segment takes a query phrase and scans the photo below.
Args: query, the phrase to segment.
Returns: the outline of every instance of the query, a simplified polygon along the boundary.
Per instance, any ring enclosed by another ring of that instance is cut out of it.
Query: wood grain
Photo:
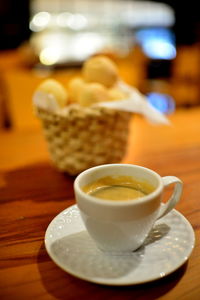
[[[74,178],[59,172],[50,163],[45,143],[39,130],[0,132],[0,216],[1,225],[0,248],[0,299],[20,299],[79,299],[83,298],[97,300],[104,299],[165,299],[198,300],[200,293],[200,243],[199,239],[200,229],[200,206],[199,202],[200,188],[200,108],[186,110],[179,110],[171,116],[172,126],[167,127],[150,125],[143,119],[139,117],[134,117],[131,123],[129,145],[127,154],[123,162],[139,164],[153,169],[162,175],[174,175],[180,177],[184,183],[184,191],[181,201],[177,206],[178,210],[187,218],[194,228],[196,236],[196,244],[193,252],[188,262],[175,272],[163,279],[148,284],[126,287],[109,287],[97,285],[80,280],[66,273],[57,267],[47,254],[44,245],[44,237],[45,231],[52,218],[67,207],[75,203],[73,188]]]

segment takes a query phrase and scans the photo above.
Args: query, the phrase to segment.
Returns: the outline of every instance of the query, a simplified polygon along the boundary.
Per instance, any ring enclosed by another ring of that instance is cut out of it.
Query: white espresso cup
[[[78,175],[74,184],[75,195],[78,207],[83,221],[88,232],[101,250],[108,252],[122,252],[133,251],[141,246],[152,228],[156,220],[164,216],[172,210],[181,197],[182,191],[182,183],[180,179],[174,176],[170,176],[162,177],[152,170],[137,165],[125,164],[108,164],[91,168]],[[83,187],[97,180],[107,176],[130,176],[140,181],[144,181],[153,186],[154,191],[140,198],[124,201],[103,200],[90,195],[83,191]],[[162,203],[163,193],[166,186],[174,183],[174,189],[171,196],[166,203]]]

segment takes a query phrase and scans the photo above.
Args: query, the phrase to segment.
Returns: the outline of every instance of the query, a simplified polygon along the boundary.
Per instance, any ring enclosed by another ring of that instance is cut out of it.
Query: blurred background
[[[7,128],[11,127],[23,129],[37,127],[38,123],[32,112],[32,96],[35,89],[40,82],[46,78],[53,77],[66,85],[70,78],[77,75],[82,64],[89,56],[101,53],[109,56],[118,64],[121,76],[127,83],[136,87],[147,96],[148,101],[164,113],[173,113],[175,109],[183,108],[187,109],[200,105],[200,16],[196,1],[178,1],[168,0],[164,1],[120,0],[40,0],[0,1],[0,32],[1,36],[0,49],[0,128]]]

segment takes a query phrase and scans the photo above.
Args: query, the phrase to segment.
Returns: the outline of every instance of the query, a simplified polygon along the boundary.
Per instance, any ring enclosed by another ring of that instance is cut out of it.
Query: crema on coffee
[[[153,186],[144,180],[139,180],[131,176],[107,176],[101,178],[86,185],[81,189],[86,193],[93,196],[103,200],[124,201],[137,199],[149,194],[155,190]]]

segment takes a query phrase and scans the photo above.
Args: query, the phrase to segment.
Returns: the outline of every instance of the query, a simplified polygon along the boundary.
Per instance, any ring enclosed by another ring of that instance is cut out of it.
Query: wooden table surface
[[[0,300],[21,299],[113,299],[165,299],[198,300],[200,295],[200,204],[199,200],[200,190],[200,107],[186,110],[178,110],[170,117],[172,126],[154,126],[137,116],[131,121],[130,137],[127,155],[122,162],[137,164],[154,169],[162,176],[169,175],[179,176],[184,183],[184,190],[182,198],[176,207],[188,220],[194,228],[196,237],[196,245],[187,263],[173,273],[161,279],[146,284],[126,287],[101,286],[78,279],[61,270],[49,257],[44,246],[44,236],[47,226],[58,213],[75,203],[73,188],[74,177],[61,173],[51,165],[44,140],[40,129],[0,131],[0,218],[1,222],[0,273]]]

